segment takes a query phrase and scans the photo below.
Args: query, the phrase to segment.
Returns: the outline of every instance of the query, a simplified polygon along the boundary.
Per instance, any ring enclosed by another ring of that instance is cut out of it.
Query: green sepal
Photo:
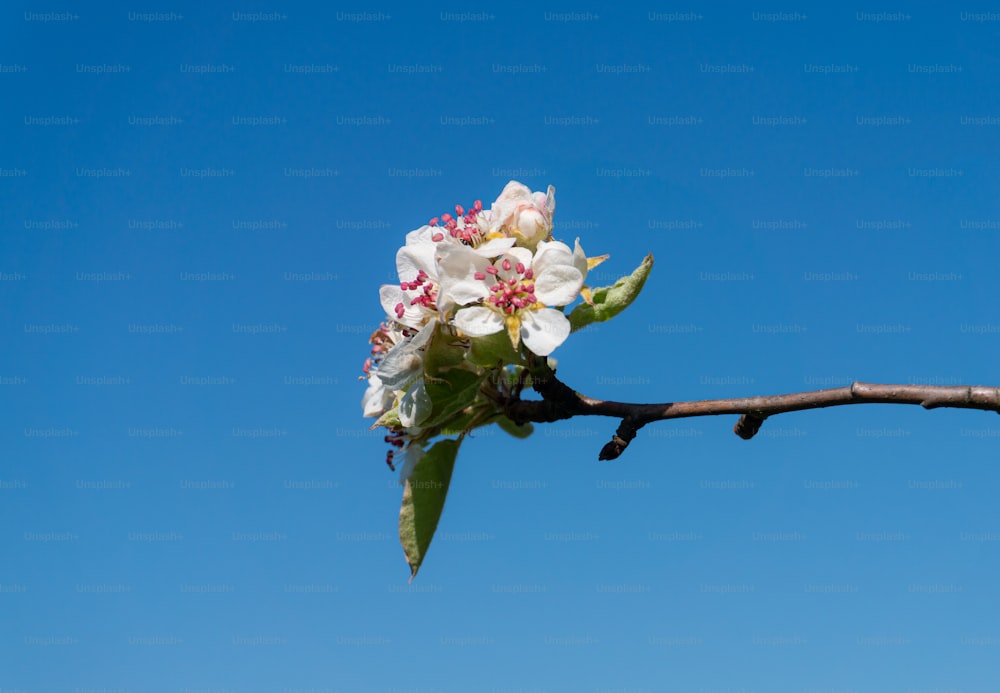
[[[571,331],[575,332],[593,323],[606,321],[621,312],[632,303],[639,294],[653,266],[653,257],[650,253],[632,273],[617,280],[614,285],[599,288],[592,290],[592,304],[582,303],[575,307],[568,317],[571,325]]]
[[[381,426],[384,426],[388,428],[402,428],[399,418],[398,405],[384,413],[373,423],[369,430],[373,430]]]
[[[450,419],[474,402],[478,394],[486,373],[468,362],[465,358],[467,350],[466,344],[442,325],[432,337],[424,357],[424,384],[425,390],[432,404],[431,412],[425,420],[421,422],[421,426],[428,428],[445,425],[452,426]]]

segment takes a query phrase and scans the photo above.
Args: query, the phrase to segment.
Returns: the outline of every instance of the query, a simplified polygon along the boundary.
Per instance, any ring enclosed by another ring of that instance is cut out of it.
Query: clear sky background
[[[385,444],[359,415],[367,337],[382,318],[377,287],[395,279],[393,257],[406,232],[459,204],[493,200],[509,179],[557,189],[556,236],[612,258],[590,276],[592,286],[611,282],[652,251],[657,263],[641,299],[615,320],[573,336],[555,353],[563,380],[591,396],[644,402],[768,394],[870,382],[1000,385],[997,257],[1000,252],[1000,15],[987,3],[835,6],[714,4],[444,6],[192,3],[31,5],[13,2],[0,20],[0,691],[341,692],[939,692],[995,691],[1000,675],[1000,421],[996,414],[871,405],[779,416],[748,443],[730,433],[735,417],[675,421],[646,427],[618,462],[596,461],[618,422],[583,418],[541,427],[525,442],[485,429],[463,444],[437,538],[413,586],[396,536],[400,488],[384,463]]]

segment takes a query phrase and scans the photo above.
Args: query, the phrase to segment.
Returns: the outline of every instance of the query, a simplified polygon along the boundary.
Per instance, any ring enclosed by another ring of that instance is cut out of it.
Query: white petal
[[[518,263],[523,264],[526,269],[532,266],[532,252],[526,248],[520,247],[512,247],[493,263],[500,272],[500,276],[507,278],[517,275],[516,266]],[[512,266],[510,270],[504,270],[502,266],[505,259],[510,261]]]
[[[436,279],[437,275],[434,259],[437,246],[432,242],[421,242],[401,247],[396,255],[396,264],[398,275],[401,281],[409,282],[415,280],[421,270],[427,273],[431,278]]]
[[[392,348],[378,367],[378,376],[386,386],[393,390],[403,389],[411,382],[422,373],[422,360],[420,355],[412,348],[411,344],[404,342]]]
[[[578,269],[585,280],[588,270],[588,265],[587,258],[581,246],[578,237],[575,241],[575,247],[573,253],[573,265]]]
[[[379,292],[381,305],[388,315],[394,320],[396,319],[396,307],[400,302],[404,303],[404,308],[406,303],[405,297],[398,285],[382,285]]]
[[[504,188],[500,195],[493,204],[490,211],[490,229],[495,232],[512,221],[512,217],[520,205],[525,202],[531,203],[532,195],[530,189],[526,186],[516,181],[510,181]]]
[[[420,446],[411,442],[407,446],[403,454],[404,458],[404,463],[400,471],[399,482],[402,486],[412,473],[415,467],[426,453]]]
[[[423,422],[431,412],[432,404],[427,392],[422,378],[412,385],[400,401],[399,410],[400,423],[406,428],[411,428]]]
[[[401,390],[406,388],[411,382],[422,374],[423,368],[423,349],[435,332],[438,322],[434,317],[416,335],[398,343],[392,347],[378,366],[377,375],[384,385],[392,390]]]
[[[512,180],[507,183],[498,199],[507,199],[520,201],[523,200],[530,200],[532,194],[529,187],[517,181]]]
[[[438,248],[438,273],[442,294],[459,305],[473,303],[490,295],[485,280],[477,280],[474,275],[478,272],[483,272],[490,264],[489,260],[477,254],[467,246],[443,245]]]
[[[490,240],[481,244],[474,252],[484,257],[496,257],[502,254],[509,249],[515,244],[516,239],[509,237],[503,237]]]
[[[383,309],[395,320],[406,326],[419,329],[426,323],[428,319],[433,317],[433,313],[420,304],[410,306],[410,300],[398,285],[383,285],[380,289],[380,299]],[[397,317],[396,306],[401,303],[403,304],[404,312],[402,317]]]
[[[556,306],[563,306],[572,302],[578,295],[583,283],[583,278],[580,272],[574,266],[558,265],[552,265],[535,278],[535,295],[539,301],[547,305]]]
[[[560,311],[549,308],[544,308],[538,310],[521,312],[521,338],[525,345],[534,353],[540,356],[547,356],[565,341],[570,332],[571,327],[569,321]]]
[[[412,339],[411,346],[416,349],[423,348],[429,341],[433,335],[438,323],[437,318],[432,318]]]
[[[457,312],[454,319],[454,323],[461,331],[470,336],[475,337],[484,336],[495,333],[504,329],[504,320],[497,312],[481,306],[472,306],[461,309]]]
[[[432,242],[431,239],[432,235],[438,230],[428,225],[425,225],[412,231],[408,232],[405,238],[405,244],[409,245],[422,242]]]
[[[558,241],[549,242],[541,241],[538,246],[532,262],[532,266],[535,272],[536,276],[544,272],[546,268],[556,265],[574,265],[574,257],[573,253],[566,244]]]
[[[386,388],[376,374],[369,375],[368,386],[363,396],[362,403],[364,417],[379,417],[390,408],[394,398],[392,391]]]

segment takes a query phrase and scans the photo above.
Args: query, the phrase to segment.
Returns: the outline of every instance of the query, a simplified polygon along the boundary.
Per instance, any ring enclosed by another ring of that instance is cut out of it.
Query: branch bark
[[[844,405],[873,403],[896,404],[916,404],[928,409],[947,407],[1000,412],[1000,387],[972,386],[948,386],[875,384],[856,382],[846,387],[767,396],[649,404],[629,403],[596,399],[582,395],[560,381],[541,358],[531,363],[531,385],[541,396],[542,400],[524,400],[516,395],[502,402],[506,416],[519,424],[530,422],[544,423],[580,416],[594,415],[618,418],[622,420],[614,436],[602,449],[599,456],[600,460],[616,459],[625,450],[640,428],[651,422],[671,419],[739,413],[740,417],[733,431],[743,439],[750,439],[759,431],[766,418],[782,413]]]

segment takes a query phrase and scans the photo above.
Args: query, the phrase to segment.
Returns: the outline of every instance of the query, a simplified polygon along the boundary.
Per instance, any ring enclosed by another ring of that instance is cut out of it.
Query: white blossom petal
[[[438,275],[440,279],[439,303],[441,294],[445,295],[446,299],[460,305],[476,302],[488,296],[489,292],[486,282],[475,278],[476,272],[483,272],[490,264],[489,260],[477,254],[470,247],[458,245],[442,245],[438,252]]]
[[[457,312],[454,319],[454,324],[463,332],[472,337],[486,336],[503,330],[505,326],[503,318],[497,312],[481,306],[472,306],[461,309]]]
[[[532,251],[526,248],[520,247],[512,247],[504,253],[503,257],[509,258],[513,264],[521,263],[527,268],[532,267],[533,257]],[[502,261],[502,258],[495,263],[499,270]]]
[[[539,301],[547,305],[558,306],[564,306],[572,302],[578,295],[583,284],[583,278],[580,272],[571,265],[555,265],[549,267],[535,278],[535,295]]]
[[[424,381],[421,377],[407,391],[402,398],[399,405],[399,419],[404,428],[412,428],[421,424],[431,412],[432,402],[426,391]]]
[[[525,345],[534,353],[540,356],[547,356],[565,341],[570,333],[571,326],[568,319],[560,311],[549,308],[544,308],[539,310],[529,311],[524,311],[521,316],[521,338]]]
[[[385,386],[376,374],[371,374],[368,379],[368,387],[363,395],[362,404],[364,417],[378,417],[390,409],[395,399],[393,392]]]
[[[581,273],[585,281],[588,270],[588,260],[580,244],[579,238],[576,238],[575,243],[575,247],[573,253],[573,264]]]
[[[402,486],[412,473],[415,467],[427,452],[420,446],[410,442],[406,447],[403,453],[404,459],[404,463],[400,469],[399,482]]]
[[[565,265],[574,266],[574,254],[566,244],[558,241],[547,242],[542,240],[538,245],[537,249],[532,261],[532,266],[536,275],[542,273],[549,267],[557,265]]]
[[[378,374],[385,386],[393,390],[402,390],[422,373],[422,358],[406,343],[396,345],[390,350],[378,367]]]
[[[397,251],[396,260],[397,272],[401,281],[410,281],[415,280],[421,270],[433,279],[437,279],[437,273],[435,262],[436,243],[429,241],[405,245]]]
[[[405,244],[408,245],[424,242],[432,242],[432,235],[439,230],[428,225],[424,225],[412,231],[408,232],[405,238]]]
[[[484,257],[497,257],[515,245],[516,239],[509,237],[502,237],[483,242],[480,246],[476,248],[474,252]]]
[[[431,319],[416,335],[399,343],[392,347],[378,366],[377,373],[379,378],[385,386],[393,390],[402,390],[423,373],[423,349],[436,329],[437,319]]]
[[[402,291],[398,285],[383,285],[380,289],[380,302],[387,314],[402,324],[419,330],[433,314],[433,313],[421,305],[410,305],[410,298]],[[399,303],[403,303],[403,316],[397,316],[396,307]]]

